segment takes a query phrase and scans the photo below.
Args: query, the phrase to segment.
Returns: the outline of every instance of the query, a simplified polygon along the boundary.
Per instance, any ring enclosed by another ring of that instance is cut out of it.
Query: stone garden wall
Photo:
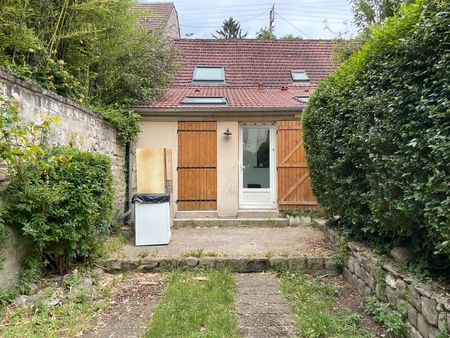
[[[410,273],[403,272],[401,268],[391,259],[376,254],[364,244],[356,242],[347,242],[348,254],[343,263],[343,277],[357,289],[360,294],[366,297],[374,296],[381,301],[387,302],[393,307],[402,302],[406,304],[407,318],[409,329],[408,337],[415,338],[430,338],[439,337],[442,332],[450,332],[450,295],[438,287],[422,283]],[[336,246],[342,243],[339,236],[333,229],[324,229],[327,239]]]
[[[112,166],[112,172],[114,177],[115,195],[114,207],[117,213],[123,212],[124,208],[126,188],[124,167],[125,163],[125,147],[117,142],[116,129],[112,124],[102,119],[98,114],[83,107],[68,99],[30,83],[22,80],[0,69],[0,93],[6,98],[13,99],[20,103],[24,118],[31,121],[39,121],[41,114],[56,116],[60,117],[60,122],[54,126],[51,138],[51,144],[73,145],[82,150],[102,153],[110,157]],[[9,248],[4,270],[0,270],[0,288],[10,285],[16,278],[10,278],[18,275],[17,269],[20,259],[19,248],[17,246]],[[0,177],[0,183],[6,178]]]

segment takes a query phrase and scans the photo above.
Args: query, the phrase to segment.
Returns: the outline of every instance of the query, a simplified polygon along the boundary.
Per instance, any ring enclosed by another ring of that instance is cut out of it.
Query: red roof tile
[[[309,96],[312,89],[311,87],[292,87],[283,89],[279,88],[260,88],[252,87],[253,88],[240,87],[197,86],[192,86],[188,87],[171,87],[164,99],[160,100],[153,105],[154,108],[173,108],[182,107],[185,109],[190,107],[194,108],[203,107],[217,107],[217,105],[181,105],[180,102],[185,96],[208,97],[226,97],[228,102],[228,107],[235,108],[272,108],[301,107],[304,105],[293,98],[297,96]]]
[[[174,78],[173,85],[187,85],[191,84],[194,67],[200,65],[216,65],[225,67],[225,75],[226,85],[255,86],[262,81],[266,87],[274,86],[279,87],[285,85],[294,85],[291,75],[291,70],[305,70],[311,81],[314,85],[334,69],[331,60],[331,55],[333,48],[333,40],[266,40],[244,39],[239,40],[209,39],[179,39],[174,41],[175,48],[182,54],[182,63]]]
[[[179,39],[174,40],[174,44],[180,55],[180,63],[166,97],[155,103],[150,109],[156,109],[179,108],[184,110],[192,108],[219,107],[212,105],[199,105],[195,106],[181,105],[180,101],[186,96],[222,96],[227,98],[229,107],[236,109],[241,108],[272,108],[277,109],[301,107],[305,105],[294,99],[295,96],[308,96],[314,89],[319,81],[334,69],[331,59],[333,47],[333,40],[297,40],[293,41],[279,40],[254,40],[250,39],[234,40],[219,40]],[[211,65],[223,66],[225,70],[225,84],[200,84],[192,82],[194,66]],[[310,80],[305,82],[293,82],[291,75],[292,70],[305,70]],[[263,83],[263,88],[258,88],[259,83]]]
[[[159,2],[157,3],[138,3],[133,6],[133,10],[139,11],[148,12],[148,14],[144,14],[143,21],[148,26],[150,30],[160,29],[164,29],[167,25],[170,16],[172,12],[175,8],[174,3],[170,2]]]

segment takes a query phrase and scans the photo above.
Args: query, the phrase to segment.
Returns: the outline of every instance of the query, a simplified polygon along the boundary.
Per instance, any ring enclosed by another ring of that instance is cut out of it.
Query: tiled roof
[[[331,61],[331,55],[333,48],[333,40],[266,40],[244,39],[239,40],[209,39],[179,39],[174,41],[174,45],[182,55],[182,65],[175,75],[173,85],[187,85],[191,84],[194,67],[200,65],[219,65],[225,67],[225,75],[226,85],[255,86],[262,81],[266,87],[274,86],[293,85],[290,70],[305,70],[312,83],[316,84],[334,68]]]
[[[190,86],[188,87],[171,87],[164,99],[160,100],[153,105],[154,108],[174,108],[181,107],[185,108],[212,107],[217,107],[217,105],[181,105],[180,102],[185,96],[210,97],[226,97],[228,102],[227,107],[236,108],[272,108],[301,107],[304,105],[293,98],[297,96],[309,96],[313,87],[290,87],[280,88],[234,87],[212,86]]]
[[[148,108],[152,110],[175,108],[186,110],[198,108],[217,107],[204,105],[190,106],[179,104],[185,96],[222,96],[227,98],[228,103],[227,107],[235,109],[242,108],[271,108],[278,109],[302,107],[304,104],[294,99],[295,96],[309,96],[319,81],[334,69],[331,58],[334,43],[330,40],[297,40],[293,41],[277,40],[254,40],[250,39],[234,40],[219,40],[179,39],[173,42],[180,56],[180,64],[166,96]],[[194,67],[199,65],[210,66],[215,65],[225,67],[225,83],[201,84],[192,82]],[[305,70],[310,80],[305,82],[293,82],[291,75],[292,70]]]
[[[164,29],[167,25],[170,16],[175,7],[174,8],[174,3],[170,2],[159,2],[155,3],[138,3],[133,6],[133,10],[140,11],[148,12],[150,14],[144,16],[143,20],[150,30],[160,29]]]

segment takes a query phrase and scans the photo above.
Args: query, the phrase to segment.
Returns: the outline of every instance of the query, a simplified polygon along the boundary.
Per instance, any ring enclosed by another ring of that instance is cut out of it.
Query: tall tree
[[[269,29],[266,27],[261,27],[259,31],[256,34],[256,39],[267,40],[271,39],[270,38],[270,36]],[[276,37],[272,29],[272,39],[276,39]]]
[[[414,0],[349,0],[352,5],[355,19],[355,23],[360,30],[364,31],[371,25],[381,23],[387,18],[394,15],[397,10],[403,2],[411,2]]]
[[[217,35],[212,34],[213,37],[217,39],[242,39],[246,37],[248,33],[242,34],[242,31],[239,22],[231,17],[230,18],[225,20],[222,25],[222,27],[220,30],[216,30]]]

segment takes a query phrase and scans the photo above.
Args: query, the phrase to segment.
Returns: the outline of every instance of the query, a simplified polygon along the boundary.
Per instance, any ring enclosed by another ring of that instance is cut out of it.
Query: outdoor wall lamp
[[[232,135],[231,131],[229,129],[228,127],[224,133],[224,135],[228,137]]]

